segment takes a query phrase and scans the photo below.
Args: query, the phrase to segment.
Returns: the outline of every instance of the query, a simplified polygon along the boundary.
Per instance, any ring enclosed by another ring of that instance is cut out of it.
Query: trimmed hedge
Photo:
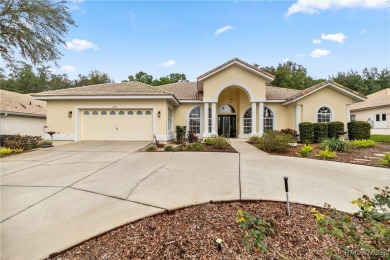
[[[314,126],[312,123],[308,122],[303,122],[299,124],[299,129],[300,139],[302,143],[313,143],[314,141]]]
[[[313,124],[314,130],[314,141],[315,143],[319,143],[328,138],[328,125],[325,123],[315,123]]]
[[[348,135],[350,140],[359,140],[370,139],[370,134],[371,126],[368,122],[360,121],[352,121],[347,124],[348,131]]]
[[[338,137],[338,132],[343,132],[344,130],[344,124],[343,122],[335,121],[333,122],[329,122],[327,123],[328,127],[328,137],[331,138]]]

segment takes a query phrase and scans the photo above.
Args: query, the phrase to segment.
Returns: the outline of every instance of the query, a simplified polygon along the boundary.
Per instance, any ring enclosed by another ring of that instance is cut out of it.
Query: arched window
[[[145,115],[151,115],[151,111],[146,111]]]
[[[189,116],[189,128],[188,130],[193,132],[197,134],[200,134],[200,120],[201,122],[200,115],[200,106],[196,106],[198,107],[193,108],[190,113]]]
[[[122,115],[126,114],[123,112],[125,111],[121,111],[117,114]]]
[[[97,111],[93,111],[92,114],[93,115],[98,115],[98,112]]]
[[[235,111],[233,107],[229,105],[223,105],[219,107],[219,114],[228,114],[235,113]]]
[[[107,115],[107,112],[106,111],[102,111],[101,114],[102,115]]]
[[[137,111],[136,115],[137,114],[138,115],[142,115],[142,111]]]
[[[250,134],[252,131],[252,109],[250,108],[248,108],[244,114],[244,119],[243,126],[244,134]]]
[[[115,111],[111,111],[110,114],[111,115],[115,115],[116,114]]]
[[[326,107],[322,107],[318,110],[317,115],[317,122],[321,123],[322,122],[330,122],[331,120],[331,112],[330,108]]]
[[[84,111],[83,115],[89,115],[89,112],[88,111]]]
[[[128,115],[133,115],[134,114],[133,111],[128,111]]]
[[[263,122],[264,127],[263,128],[263,132],[266,133],[266,132],[274,129],[274,115],[272,111],[272,110],[267,107],[264,107],[264,112],[263,116],[264,116]]]

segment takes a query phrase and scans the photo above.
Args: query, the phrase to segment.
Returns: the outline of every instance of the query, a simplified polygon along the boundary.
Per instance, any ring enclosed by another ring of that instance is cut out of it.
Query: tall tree
[[[108,83],[113,82],[107,73],[101,72],[97,70],[93,70],[92,72],[91,70],[87,76],[79,74],[78,77],[79,78],[75,80],[74,84],[76,87],[83,86],[91,85]]]
[[[153,76],[146,73],[147,72],[140,71],[133,76],[133,75],[129,75],[127,80],[123,80],[122,82],[136,81],[144,83],[150,85],[159,86],[157,85],[162,85],[179,82],[186,81],[187,81],[186,76],[185,74],[181,73],[172,73],[166,76],[162,77],[158,79],[153,79]]]
[[[0,29],[1,33],[0,42],[0,52],[1,56],[9,66],[15,66],[17,61],[14,55],[16,50],[24,59],[29,60],[35,65],[48,61],[52,61],[56,62],[62,55],[57,46],[65,43],[64,36],[68,31],[70,26],[74,26],[75,22],[72,18],[65,0],[56,1],[50,0],[0,0]]]

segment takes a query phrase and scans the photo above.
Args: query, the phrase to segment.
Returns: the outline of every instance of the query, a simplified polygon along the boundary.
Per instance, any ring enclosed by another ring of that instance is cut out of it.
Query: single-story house
[[[1,135],[13,135],[18,134],[23,135],[44,136],[45,134],[43,128],[46,124],[46,102],[34,99],[34,98],[27,94],[23,94],[2,90],[0,90],[0,131]]]
[[[371,134],[377,134],[390,135],[390,88],[389,88],[367,95],[367,99],[363,102],[356,103],[351,105],[351,121],[364,121],[368,122],[372,125]]]
[[[289,128],[298,129],[299,123],[304,121],[317,122],[342,121],[346,124],[350,117],[350,104],[366,100],[364,96],[332,81],[326,81],[304,90],[298,90],[274,87],[269,85],[274,79],[272,75],[239,59],[235,58],[198,77],[196,82],[181,82],[159,86],[151,86],[138,82],[114,83],[103,84],[52,91],[35,94],[35,98],[47,101],[48,105],[47,122],[51,130],[59,133],[53,136],[55,140],[152,140],[154,134],[159,141],[175,139],[175,125],[187,126],[187,130],[192,130],[201,137],[208,137],[216,134],[242,138],[246,138],[252,135],[261,135],[268,130]]]

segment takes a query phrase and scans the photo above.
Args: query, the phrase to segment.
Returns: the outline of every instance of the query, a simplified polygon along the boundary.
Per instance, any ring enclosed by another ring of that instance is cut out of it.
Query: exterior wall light
[[[158,117],[161,117],[161,111],[158,111],[158,115],[157,113]]]
[[[72,111],[69,111],[68,113],[68,117],[71,118],[72,118]]]

